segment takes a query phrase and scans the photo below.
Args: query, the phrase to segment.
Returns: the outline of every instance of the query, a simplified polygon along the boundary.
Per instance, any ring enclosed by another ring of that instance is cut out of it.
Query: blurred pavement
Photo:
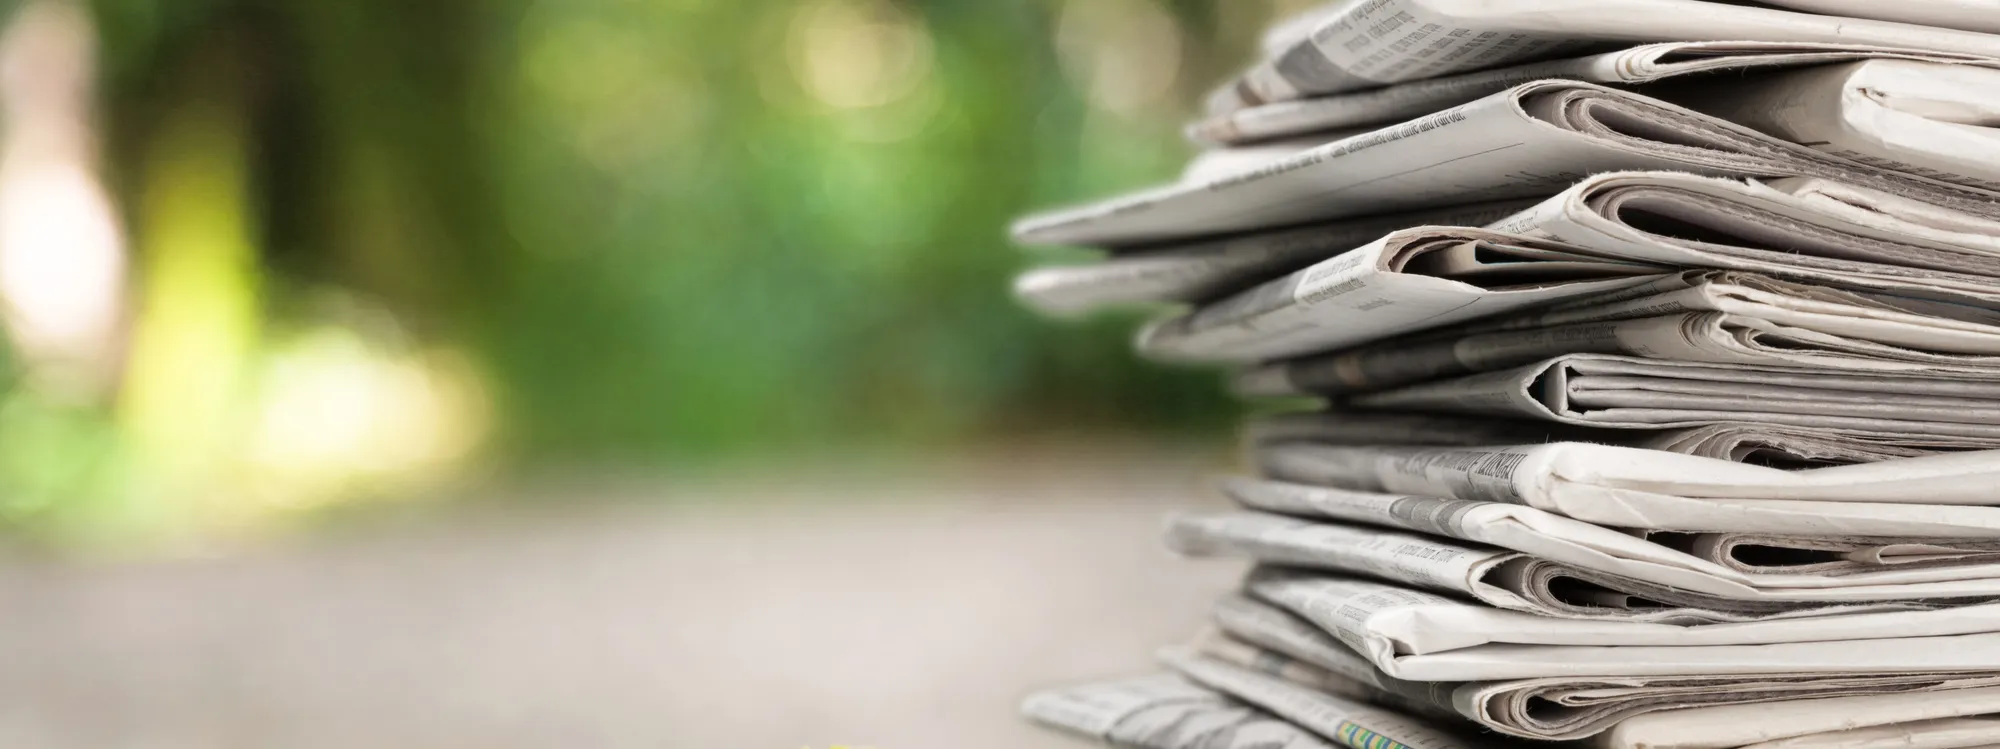
[[[217,559],[140,563],[26,563],[0,568],[0,746],[77,749],[649,747],[723,748],[1032,749],[1083,746],[1027,727],[1014,716],[1017,698],[1035,686],[1149,670],[1149,652],[1194,633],[1211,598],[1231,585],[1240,566],[1176,560],[1157,546],[1159,516],[1170,508],[1212,505],[1201,478],[1224,462],[1219,451],[1096,448],[1083,455],[1061,449],[954,461],[918,472],[802,471],[792,478],[707,480],[641,488],[522,490],[553,501],[491,503],[366,525]]]

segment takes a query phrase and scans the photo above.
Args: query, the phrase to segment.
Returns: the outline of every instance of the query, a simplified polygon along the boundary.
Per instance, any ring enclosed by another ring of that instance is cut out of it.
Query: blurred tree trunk
[[[260,266],[281,282],[344,287],[378,298],[422,330],[447,333],[476,318],[483,275],[501,264],[480,256],[497,236],[478,118],[484,15],[472,0],[289,2],[254,0],[190,0],[156,4],[136,0],[96,0],[106,39],[105,119],[112,169],[126,206],[138,205],[138,167],[180,109],[194,105],[238,107],[251,170],[249,204]],[[181,81],[214,78],[220,66],[239,67],[245,95],[207,102],[207,93]],[[139,245],[154,228],[146,214],[128,215]],[[227,56],[208,53],[219,45],[232,50]]]

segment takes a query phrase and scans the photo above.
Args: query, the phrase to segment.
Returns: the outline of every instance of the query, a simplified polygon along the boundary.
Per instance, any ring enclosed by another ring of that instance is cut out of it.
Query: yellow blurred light
[[[247,145],[240,111],[219,104],[183,108],[170,118],[150,145],[143,174],[139,214],[145,228],[140,246],[145,265],[119,417],[143,460],[171,486],[197,492],[211,488],[241,432],[246,371],[261,339],[261,285],[250,192]]]
[[[931,76],[933,67],[933,39],[922,22],[886,3],[843,0],[824,0],[803,7],[794,17],[789,34],[790,57],[794,73],[808,94],[826,105],[840,109],[865,109],[891,104],[910,96]]]
[[[412,484],[444,477],[471,451],[483,431],[484,405],[476,379],[457,357],[440,355],[423,358],[391,355],[375,350],[351,329],[329,326],[315,329],[276,349],[261,375],[256,419],[245,454],[266,502],[291,506],[315,504],[342,498],[355,487],[403,489]]]

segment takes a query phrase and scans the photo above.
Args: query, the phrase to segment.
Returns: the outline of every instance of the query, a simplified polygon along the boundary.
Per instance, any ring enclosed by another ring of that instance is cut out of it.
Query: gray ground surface
[[[1158,517],[1168,508],[1212,504],[1196,480],[1215,458],[1142,451],[1103,451],[1087,459],[1017,456],[965,462],[891,480],[846,476],[751,484],[741,481],[569,493],[600,500],[529,510],[459,512],[205,560],[12,565],[0,573],[0,746],[51,748],[426,748],[601,747],[969,749],[1081,746],[1022,725],[1013,714],[1017,697],[1036,685],[1147,670],[1150,650],[1193,633],[1209,600],[1233,582],[1235,565],[1179,561],[1157,548]]]

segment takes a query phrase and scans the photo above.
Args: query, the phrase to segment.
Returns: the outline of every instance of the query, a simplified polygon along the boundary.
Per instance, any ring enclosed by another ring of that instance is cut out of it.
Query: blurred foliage
[[[172,427],[117,449],[195,453],[229,448],[189,442],[186,421],[216,418],[286,337],[331,319],[350,328],[393,331],[410,350],[458,356],[490,406],[488,446],[511,465],[777,455],[806,449],[1014,438],[1052,430],[1180,431],[1218,428],[1232,411],[1211,374],[1150,367],[1127,353],[1133,316],[1054,324],[1019,310],[1007,284],[1028,257],[1005,240],[1004,227],[1019,213],[1171,177],[1189,153],[1178,128],[1206,88],[1249,55],[1257,30],[1286,3],[1225,0],[442,0],[93,0],[99,27],[106,170],[136,252],[134,375],[158,379],[120,390],[121,430]],[[17,450],[4,459],[58,492],[64,463]],[[105,428],[69,425],[78,442],[103,441]],[[0,420],[63,418],[0,412]]]

